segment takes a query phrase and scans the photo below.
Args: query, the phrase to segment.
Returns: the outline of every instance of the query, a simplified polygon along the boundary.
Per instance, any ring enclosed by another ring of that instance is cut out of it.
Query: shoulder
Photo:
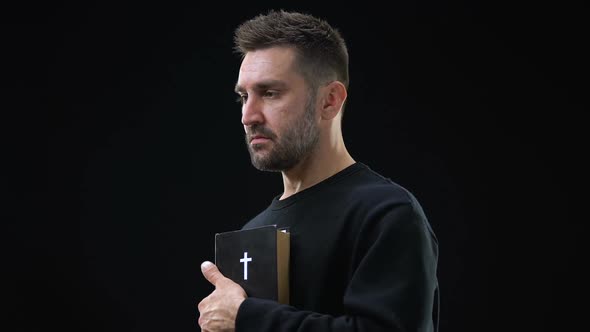
[[[393,205],[414,205],[419,206],[418,200],[409,190],[399,184],[375,171],[361,163],[361,168],[355,175],[355,183],[348,188],[347,195],[349,199],[368,206]]]
[[[372,170],[367,166],[363,164],[363,169],[354,176],[357,178],[355,185],[350,186],[345,195],[346,199],[345,210],[347,215],[352,216],[357,230],[365,228],[374,229],[379,229],[391,227],[414,228],[434,235],[424,211],[419,201],[412,192],[389,178],[382,175]]]

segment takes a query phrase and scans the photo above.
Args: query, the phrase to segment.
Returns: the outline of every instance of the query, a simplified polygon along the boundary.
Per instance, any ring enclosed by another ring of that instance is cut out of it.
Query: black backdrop
[[[195,305],[213,289],[200,275],[199,264],[213,256],[213,233],[237,228],[269,203],[283,188],[279,174],[258,172],[250,165],[233,91],[240,59],[232,51],[232,33],[237,24],[271,7],[249,4],[190,5],[44,5],[24,4],[3,9],[4,95],[3,123],[4,163],[3,186],[10,196],[3,214],[2,250],[3,298],[6,305],[3,322],[12,331],[70,330],[75,331],[197,331]],[[351,84],[343,127],[346,143],[353,157],[411,190],[423,204],[440,242],[441,331],[547,331],[571,329],[583,320],[586,283],[577,270],[586,260],[582,253],[583,219],[573,214],[579,180],[579,158],[588,152],[582,142],[581,112],[586,106],[587,84],[586,20],[582,5],[542,6],[534,3],[514,5],[425,2],[391,6],[324,4],[273,7],[302,10],[325,18],[340,30],[349,44]]]

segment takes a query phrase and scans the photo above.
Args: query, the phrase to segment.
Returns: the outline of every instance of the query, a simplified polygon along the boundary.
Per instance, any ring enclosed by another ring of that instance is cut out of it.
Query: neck
[[[290,169],[282,172],[284,191],[280,199],[284,199],[315,185],[320,182],[341,171],[355,162],[348,152],[340,135],[337,135],[331,139],[325,140],[329,142],[325,144],[319,143],[315,150],[311,152],[309,156]]]

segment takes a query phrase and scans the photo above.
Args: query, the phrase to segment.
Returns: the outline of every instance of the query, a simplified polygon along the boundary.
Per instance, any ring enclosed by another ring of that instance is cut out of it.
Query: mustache
[[[276,138],[276,136],[273,131],[266,127],[259,125],[254,125],[246,129],[246,135],[248,142],[252,137],[257,136],[263,136],[272,139]]]

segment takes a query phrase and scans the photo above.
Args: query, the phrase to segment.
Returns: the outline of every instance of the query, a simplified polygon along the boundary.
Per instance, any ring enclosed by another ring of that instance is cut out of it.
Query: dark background
[[[440,241],[441,331],[563,331],[577,327],[586,315],[587,280],[579,272],[588,259],[582,254],[585,218],[573,212],[582,189],[580,160],[588,151],[581,138],[586,126],[580,114],[587,108],[587,12],[580,4],[497,3],[423,2],[392,6],[324,4],[306,6],[235,4],[177,6],[160,4],[114,5],[14,5],[2,9],[3,97],[3,187],[8,196],[2,216],[2,297],[6,306],[1,323],[10,331],[196,331],[196,304],[213,289],[200,275],[200,262],[213,259],[213,233],[238,228],[262,209],[283,189],[280,174],[259,172],[250,165],[233,90],[240,58],[232,52],[232,33],[238,24],[269,8],[298,9],[324,18],[339,29],[349,44],[351,83],[343,127],[345,141],[354,158],[411,190],[421,202]]]

